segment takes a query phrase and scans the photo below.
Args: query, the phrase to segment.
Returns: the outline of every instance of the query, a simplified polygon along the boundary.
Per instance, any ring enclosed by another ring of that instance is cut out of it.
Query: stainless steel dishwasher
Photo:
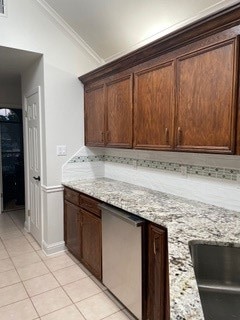
[[[142,320],[143,314],[142,310],[143,292],[142,287],[143,283],[142,266],[142,261],[143,257],[142,252],[142,228],[145,222],[144,220],[127,212],[108,205],[100,205],[102,212],[102,252],[103,274],[103,283],[116,298],[118,298],[137,319]]]

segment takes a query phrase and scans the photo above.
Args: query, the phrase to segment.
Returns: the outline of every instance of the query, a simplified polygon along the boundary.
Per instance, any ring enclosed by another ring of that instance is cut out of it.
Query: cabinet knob
[[[178,145],[181,145],[182,141],[182,132],[181,127],[178,127]]]

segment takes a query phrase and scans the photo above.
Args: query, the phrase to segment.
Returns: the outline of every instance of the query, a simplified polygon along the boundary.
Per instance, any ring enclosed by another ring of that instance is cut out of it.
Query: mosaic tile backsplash
[[[147,160],[124,157],[115,156],[101,155],[94,156],[94,155],[88,156],[76,156],[71,159],[68,163],[73,163],[94,162],[101,161],[117,163],[128,165],[136,167],[145,167],[152,168],[164,171],[168,171],[181,173],[184,168],[187,174],[202,176],[213,178],[224,179],[228,180],[235,181],[240,177],[240,170],[234,169],[216,167],[204,166],[199,166],[186,164],[182,164],[170,162],[165,162],[153,160]]]

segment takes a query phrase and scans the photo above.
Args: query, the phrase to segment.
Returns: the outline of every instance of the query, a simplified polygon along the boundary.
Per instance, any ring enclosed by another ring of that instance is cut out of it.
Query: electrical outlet
[[[67,154],[66,145],[58,145],[57,148],[57,156],[66,156]]]
[[[186,177],[187,175],[187,166],[181,166],[180,170],[181,174],[181,175]]]

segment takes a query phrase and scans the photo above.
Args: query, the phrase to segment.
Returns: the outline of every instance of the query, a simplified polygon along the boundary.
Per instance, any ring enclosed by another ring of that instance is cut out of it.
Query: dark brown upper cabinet
[[[133,79],[132,75],[128,75],[106,83],[106,130],[105,143],[107,147],[111,147],[130,148],[132,147],[132,101],[133,87],[132,85]]]
[[[237,50],[236,38],[235,38],[183,56],[177,59],[177,109],[175,129],[176,149],[183,151],[191,151],[223,153],[234,153],[235,143],[236,100]]]
[[[90,146],[104,146],[105,144],[104,138],[105,134],[105,129],[104,114],[105,116],[104,107],[104,85],[100,85],[93,88],[85,89],[84,101],[85,107],[84,105],[85,111],[85,145]]]
[[[174,62],[170,61],[161,65],[141,71],[135,74],[134,117],[134,148],[144,149],[167,150],[172,149],[173,145],[173,135],[174,113],[175,102],[174,91],[175,85]]]
[[[89,146],[100,146],[160,150],[230,154],[240,154],[240,110],[239,87],[239,68],[240,2],[219,12],[188,25],[147,45],[79,77],[85,87],[85,112],[86,116],[85,127],[85,143]],[[134,107],[132,112],[132,102]]]
[[[90,146],[100,146],[126,148],[132,148],[132,105],[133,85],[132,87],[133,78],[131,74],[123,77],[114,77],[112,81],[107,81],[100,85],[92,88],[85,89],[85,145]]]

